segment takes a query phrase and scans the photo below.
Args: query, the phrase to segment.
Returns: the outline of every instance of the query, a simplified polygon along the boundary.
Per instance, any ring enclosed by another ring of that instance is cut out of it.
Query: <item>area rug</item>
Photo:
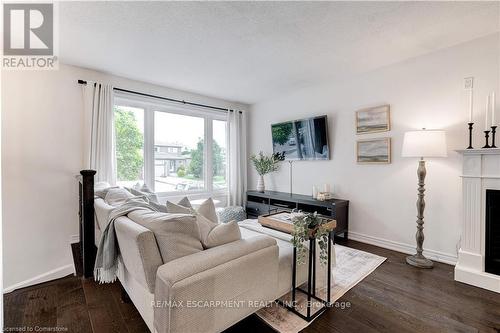
[[[331,283],[331,298],[332,306],[340,311],[346,305],[335,302],[349,290],[375,270],[380,265],[386,260],[386,258],[362,251],[335,244],[336,265],[333,269],[333,277]],[[304,320],[290,311],[274,303],[273,305],[259,310],[256,314],[265,322],[274,329],[281,333],[297,333],[306,327],[311,323]],[[296,295],[297,304],[301,312],[306,310],[305,304],[307,300],[299,291]],[[317,288],[317,295],[323,299],[326,299],[326,286],[323,288]],[[291,300],[291,293],[289,293],[280,299],[286,301]]]

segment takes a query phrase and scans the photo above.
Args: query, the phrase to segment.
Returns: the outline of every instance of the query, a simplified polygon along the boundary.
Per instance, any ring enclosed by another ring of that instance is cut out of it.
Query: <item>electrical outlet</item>
[[[474,78],[472,77],[468,77],[464,79],[464,89],[473,89],[473,82]]]

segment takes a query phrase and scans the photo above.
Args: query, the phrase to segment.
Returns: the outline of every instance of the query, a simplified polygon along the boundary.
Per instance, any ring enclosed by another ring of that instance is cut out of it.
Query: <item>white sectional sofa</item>
[[[220,332],[258,310],[265,302],[274,300],[291,290],[292,246],[284,237],[271,237],[262,233],[253,221],[246,221],[240,224],[242,239],[192,254],[164,263],[153,232],[123,215],[115,221],[115,228],[120,252],[118,278],[151,331],[160,333],[193,332]],[[113,208],[97,197],[94,204],[96,216],[96,239],[100,239],[100,231],[106,227],[107,216]],[[298,268],[297,280],[300,284],[306,280],[306,264]]]

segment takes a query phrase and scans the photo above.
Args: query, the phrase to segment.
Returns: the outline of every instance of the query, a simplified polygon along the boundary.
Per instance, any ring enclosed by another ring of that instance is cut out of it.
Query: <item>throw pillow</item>
[[[227,223],[222,224],[218,224],[213,228],[211,230],[205,240],[202,240],[202,245],[203,243],[204,248],[210,248],[218,246],[232,242],[241,239],[241,235],[239,226],[236,221],[232,221]]]
[[[227,223],[234,220],[235,221],[239,222],[244,220],[247,218],[245,209],[243,207],[239,206],[227,206],[229,207],[222,208],[218,208],[217,211],[218,218],[220,223]]]
[[[110,188],[107,192],[104,198],[105,202],[112,206],[116,206],[121,205],[127,201],[127,199],[135,197],[131,193],[123,188]]]
[[[199,214],[203,216],[209,220],[214,223],[218,223],[218,219],[216,211],[214,202],[213,202],[212,198],[210,198],[206,200],[198,207],[197,211],[198,213]]]
[[[167,201],[166,204],[166,209],[168,213],[177,214],[191,214],[194,212],[189,208],[187,208],[173,203],[169,201]]]
[[[108,182],[103,182],[103,181],[101,182],[96,182],[94,185],[94,190],[95,192],[101,190],[108,188],[112,187],[111,186]]]
[[[158,203],[159,201],[157,195],[153,192],[144,192],[136,189],[132,187],[133,188],[126,188],[128,191],[137,196],[146,196],[150,202],[153,202]]]
[[[178,258],[202,251],[203,247],[199,237],[199,229],[194,215],[162,213],[156,212],[145,209],[141,209],[129,212],[128,217],[135,222],[145,227],[153,232],[164,264]]]
[[[194,210],[193,209],[187,197],[183,197],[177,204],[175,204],[169,201],[166,202],[166,209],[168,213],[187,214],[192,214]]]
[[[120,187],[116,186],[110,187],[109,186],[107,187],[95,187],[94,190],[94,197],[98,197],[104,200],[107,194],[110,189],[116,189]]]
[[[211,221],[202,215],[198,213],[196,216],[196,218],[199,230],[199,237],[205,249],[206,247],[207,240],[209,235],[212,230],[213,229],[218,226],[218,224]]]
[[[208,248],[224,244],[241,238],[238,225],[236,225],[238,232],[235,232],[235,226],[232,226],[218,229],[211,238],[210,236],[213,230],[219,226],[215,205],[211,197],[200,205],[196,212],[196,219],[199,230],[199,237],[204,248]],[[192,214],[195,212],[186,196],[177,205],[167,200],[166,204],[167,212],[174,214]]]
[[[141,192],[150,193],[154,193],[145,183],[141,186],[140,190]]]
[[[192,209],[193,208],[187,196],[186,196],[182,198],[177,204],[184,207]]]
[[[142,195],[143,196],[133,196],[130,198],[126,199],[124,203],[145,203],[149,204],[149,200],[146,196]]]
[[[166,205],[159,204],[158,202],[150,201],[149,200],[149,204],[153,207],[159,212],[167,213],[167,209]]]

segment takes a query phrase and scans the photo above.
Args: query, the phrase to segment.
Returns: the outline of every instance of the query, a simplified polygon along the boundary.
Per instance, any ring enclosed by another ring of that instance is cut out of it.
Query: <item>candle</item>
[[[473,123],[473,89],[469,89],[469,123]]]
[[[312,190],[313,188],[312,193],[313,191],[312,195],[313,199],[317,199],[318,194],[319,190],[318,192],[318,187],[315,185],[313,185]]]
[[[489,131],[490,130],[489,125],[488,119],[489,109],[490,109],[489,106],[490,97],[488,94],[486,102],[485,123],[485,131]]]
[[[492,111],[491,120],[491,125],[494,126],[496,125],[495,116],[495,92],[492,92],[491,95],[491,113]]]

